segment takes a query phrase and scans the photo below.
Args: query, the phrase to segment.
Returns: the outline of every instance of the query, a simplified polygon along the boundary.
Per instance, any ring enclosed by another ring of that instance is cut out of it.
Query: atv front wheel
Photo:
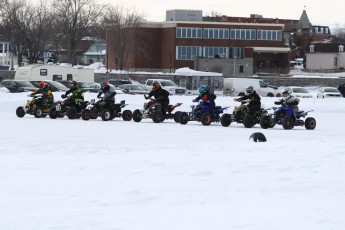
[[[56,113],[56,108],[54,107],[52,107],[49,111],[48,113],[50,118],[52,119],[56,119],[58,116],[57,111]]]
[[[210,113],[204,113],[203,115],[202,113],[201,119],[201,123],[206,126],[210,125],[212,121],[212,117]]]
[[[270,117],[266,115],[264,116],[262,116],[260,120],[260,124],[261,128],[266,129],[270,128]]]
[[[16,109],[16,113],[17,117],[21,118],[25,116],[25,111],[23,107],[21,106]]]
[[[308,117],[307,119],[306,117],[305,124],[305,128],[308,130],[314,130],[316,126],[316,120],[312,117]]]
[[[186,112],[182,112],[179,114],[179,118],[178,119],[180,124],[187,124],[189,120],[189,117],[187,113]]]
[[[33,113],[34,113],[35,118],[41,118],[43,114],[43,112],[41,108],[35,108]]]
[[[247,128],[251,128],[255,125],[255,121],[253,116],[249,114],[246,114],[243,119],[243,125]]]
[[[293,118],[289,116],[285,116],[282,121],[282,125],[284,129],[289,130],[293,128],[294,126],[294,122]]]
[[[164,121],[164,117],[161,111],[155,111],[152,115],[152,119],[154,123],[160,123]]]
[[[229,114],[223,114],[221,117],[221,124],[223,127],[227,127],[230,126],[231,122],[232,122],[231,117],[231,115]]]
[[[140,122],[142,120],[143,116],[140,110],[139,109],[135,109],[137,110],[134,110],[133,115],[133,120],[136,122]]]
[[[81,113],[81,116],[83,120],[89,120],[90,118],[90,110],[86,109],[83,109]]]
[[[122,119],[125,121],[131,121],[133,117],[133,115],[131,111],[129,110],[124,110],[122,114]]]
[[[75,119],[77,115],[77,111],[76,108],[72,107],[68,109],[66,113],[67,117],[70,119]]]
[[[103,111],[102,109],[101,116],[101,117],[103,121],[107,121],[111,119],[112,115],[111,111],[108,109],[104,109]]]

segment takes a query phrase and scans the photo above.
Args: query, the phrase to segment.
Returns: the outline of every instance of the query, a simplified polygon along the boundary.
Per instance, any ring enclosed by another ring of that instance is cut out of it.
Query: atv
[[[231,122],[230,118],[230,114],[224,114],[220,116],[228,107],[215,106],[215,109],[213,110],[210,109],[210,101],[206,101],[206,105],[203,101],[197,101],[193,100],[193,102],[198,102],[198,105],[191,105],[192,111],[190,112],[181,112],[179,115],[179,123],[182,124],[187,124],[189,120],[190,121],[196,121],[200,122],[204,125],[207,126],[214,122],[218,123],[219,122],[224,126],[229,126]]]
[[[132,112],[129,110],[125,110],[121,113],[122,109],[123,108],[128,104],[125,104],[125,100],[123,100],[118,104],[114,103],[111,101],[105,99],[105,97],[101,97],[97,102],[93,98],[88,104],[86,108],[81,111],[81,116],[83,120],[96,119],[99,117],[101,117],[103,121],[107,121],[112,120],[116,117],[121,117],[125,121],[130,121],[132,118]]]
[[[143,109],[138,109],[134,110],[133,115],[133,119],[135,122],[139,122],[143,119],[146,119],[151,118],[154,123],[158,123],[162,122],[166,119],[174,119],[175,122],[178,122],[178,117],[181,112],[179,111],[172,113],[175,108],[183,104],[181,103],[177,103],[174,105],[168,105],[166,109],[166,114],[164,115],[161,110],[161,103],[157,102],[155,99],[149,98],[145,95],[144,94],[145,99],[149,99],[150,101],[144,103]]]
[[[269,112],[263,108],[261,108],[253,114],[248,113],[248,109],[249,110],[247,105],[249,102],[249,100],[243,100],[237,99],[236,101],[240,102],[241,104],[240,106],[236,106],[234,109],[232,114],[231,115],[231,122],[236,121],[234,122],[241,123],[247,128],[251,128],[256,124],[260,124],[260,120],[262,116],[266,115]]]
[[[275,111],[271,114],[265,115],[261,118],[260,123],[261,128],[265,129],[269,128],[273,128],[276,124],[284,126],[283,127],[283,128],[288,130],[294,128],[294,126],[305,126],[306,130],[311,130],[315,129],[316,125],[316,120],[312,117],[307,117],[305,120],[301,118],[305,118],[307,116],[309,112],[313,111],[314,110],[306,111],[300,111],[294,112],[293,109],[283,104],[282,103],[280,107],[273,107],[271,108]]]
[[[43,106],[41,102],[40,102],[43,95],[41,94],[34,95],[30,94],[28,96],[33,98],[31,100],[27,100],[27,102],[25,106],[19,106],[16,110],[16,115],[21,118],[25,116],[25,114],[28,114],[33,115],[37,118],[45,117],[49,114],[48,113],[50,106]]]
[[[69,119],[79,119],[81,116],[81,111],[86,108],[86,107],[88,103],[87,101],[83,101],[77,104],[74,103],[74,97],[73,95],[69,95],[65,100],[55,102],[49,110],[49,116],[51,119],[62,118],[63,118],[66,114]],[[65,98],[65,95],[61,95],[62,98]]]

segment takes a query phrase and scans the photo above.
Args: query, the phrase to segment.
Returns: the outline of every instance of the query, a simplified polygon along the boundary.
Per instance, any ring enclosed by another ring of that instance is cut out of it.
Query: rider
[[[163,115],[166,115],[166,108],[168,107],[169,103],[169,92],[162,88],[161,87],[158,81],[154,81],[153,84],[152,90],[150,92],[147,97],[145,96],[146,100],[147,99],[153,96],[154,96],[155,100],[161,104],[161,113],[162,111]]]
[[[97,98],[100,98],[102,94],[104,94],[106,102],[110,104],[111,105],[115,103],[115,98],[116,92],[112,89],[111,88],[107,81],[106,80],[100,83],[101,87],[97,96]]]
[[[46,83],[42,81],[38,83],[39,89],[30,94],[32,95],[31,96],[38,94],[42,94],[42,97],[38,99],[38,103],[42,105],[42,107],[46,108],[50,108],[54,101],[54,97],[50,88]]]
[[[84,98],[82,90],[79,88],[78,83],[74,80],[72,80],[70,84],[70,89],[60,96],[63,98],[66,98],[69,93],[70,95],[70,92],[73,96],[72,104],[77,105],[84,101]]]
[[[235,98],[234,101],[245,100],[249,99],[249,102],[247,106],[248,110],[248,113],[253,115],[258,111],[260,110],[261,104],[261,99],[259,95],[257,93],[253,88],[253,86],[248,86],[250,87],[246,88],[246,93],[248,93],[244,96],[239,98]]]
[[[287,89],[285,89],[282,93],[283,98],[278,101],[275,102],[276,105],[281,105],[279,104],[285,105],[290,108],[296,113],[299,109],[298,105],[299,103],[299,99],[294,97],[295,96],[291,95],[291,91]]]
[[[210,93],[208,89],[204,86],[200,86],[198,89],[199,93],[199,96],[194,99],[193,102],[196,102],[202,99],[202,100],[205,105],[209,103],[209,108],[212,110],[216,109],[215,108],[215,103],[216,95]]]

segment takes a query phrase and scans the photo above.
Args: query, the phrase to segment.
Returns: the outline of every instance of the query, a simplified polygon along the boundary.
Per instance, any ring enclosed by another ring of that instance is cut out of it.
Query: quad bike
[[[293,109],[283,104],[279,107],[273,107],[271,108],[275,111],[271,114],[265,115],[261,118],[260,123],[260,125],[263,129],[272,128],[277,124],[282,125],[284,129],[291,129],[295,127],[293,126],[305,126],[306,129],[311,130],[315,129],[316,125],[316,120],[312,117],[307,117],[305,120],[301,118],[305,118],[307,116],[309,112],[313,111],[314,110],[306,111],[300,111],[294,112]]]
[[[215,106],[215,109],[213,110],[210,109],[210,101],[206,101],[206,104],[202,101],[199,102],[193,100],[193,102],[198,102],[198,104],[199,105],[191,105],[192,111],[190,112],[181,112],[179,115],[179,123],[182,124],[187,124],[189,120],[190,121],[196,121],[200,122],[204,125],[207,126],[214,122],[218,123],[219,122],[224,126],[229,126],[231,122],[230,118],[230,114],[224,114],[220,116],[228,107]]]
[[[181,112],[179,111],[172,113],[175,108],[183,104],[181,103],[177,103],[174,105],[168,105],[166,109],[166,114],[164,115],[161,110],[161,103],[160,103],[155,100],[151,98],[148,98],[145,94],[145,99],[150,99],[150,101],[144,103],[143,109],[138,109],[134,110],[133,115],[133,119],[135,122],[139,122],[143,119],[146,119],[151,118],[154,123],[158,123],[162,122],[166,119],[174,119],[175,122],[178,122],[178,117]]]
[[[249,110],[247,105],[249,102],[249,100],[243,100],[237,99],[236,101],[240,102],[241,104],[240,106],[236,106],[234,109],[232,114],[231,115],[231,122],[233,122],[234,121],[238,123],[242,123],[246,128],[250,128],[254,126],[256,124],[260,124],[260,120],[262,116],[266,115],[269,112],[263,108],[261,108],[253,114],[248,113],[248,109]]]
[[[25,106],[19,106],[16,110],[16,115],[21,118],[25,116],[25,114],[28,114],[33,115],[37,118],[45,117],[49,114],[48,113],[50,106],[49,107],[45,106],[43,106],[41,102],[42,94],[39,94],[35,95],[29,94],[28,96],[33,98],[31,100],[27,100],[27,102]]]
[[[81,102],[77,104],[74,103],[74,97],[73,95],[69,95],[65,100],[55,102],[49,110],[49,116],[51,119],[62,118],[63,118],[66,114],[69,119],[79,119],[81,116],[81,111],[87,107],[88,102],[86,101]],[[64,99],[63,95],[62,96]]]
[[[123,108],[128,104],[125,104],[125,100],[123,100],[118,104],[116,104],[111,101],[107,100],[103,97],[101,97],[100,100],[96,101],[93,99],[89,102],[86,108],[81,111],[81,116],[83,120],[96,119],[99,117],[101,117],[103,121],[107,121],[112,120],[116,117],[121,117],[125,121],[130,121],[132,118],[132,112],[129,110],[124,110],[122,113],[122,108]]]

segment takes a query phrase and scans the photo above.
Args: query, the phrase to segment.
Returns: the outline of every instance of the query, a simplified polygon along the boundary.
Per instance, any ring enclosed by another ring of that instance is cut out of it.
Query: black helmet
[[[282,95],[286,95],[287,96],[291,94],[291,91],[288,89],[284,89],[282,93]]]
[[[247,88],[246,89],[247,94],[249,94],[253,93],[254,90],[252,86],[250,86]]]

